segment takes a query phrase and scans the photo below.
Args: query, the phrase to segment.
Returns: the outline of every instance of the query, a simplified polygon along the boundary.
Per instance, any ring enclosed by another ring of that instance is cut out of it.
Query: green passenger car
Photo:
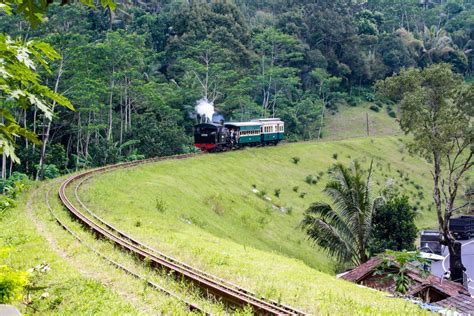
[[[234,139],[237,144],[248,145],[257,144],[261,144],[261,123],[257,122],[230,122],[225,124],[226,128],[230,131],[231,135],[234,135]]]

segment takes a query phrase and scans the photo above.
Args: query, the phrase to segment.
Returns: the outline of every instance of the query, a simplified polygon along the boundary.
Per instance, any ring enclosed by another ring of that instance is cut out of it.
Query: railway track
[[[172,273],[177,277],[185,279],[201,289],[204,294],[221,300],[229,305],[239,307],[251,306],[255,314],[266,315],[307,315],[304,312],[278,302],[261,297],[250,291],[223,279],[195,268],[144,244],[100,218],[81,201],[78,195],[79,187],[88,179],[97,174],[121,168],[127,168],[155,161],[184,159],[196,156],[192,154],[163,157],[117,164],[89,170],[67,178],[61,185],[59,189],[59,195],[60,199],[69,212],[99,237],[107,239],[123,249],[130,252],[153,266],[165,269]],[[75,183],[74,197],[79,206],[74,205],[66,193],[67,189]],[[80,208],[84,209],[87,214],[83,213]]]
[[[58,224],[78,241],[95,254],[113,266],[138,279],[144,282],[149,286],[185,304],[190,311],[202,313],[207,316],[211,314],[205,312],[201,307],[180,297],[156,283],[147,279],[147,278],[133,271],[129,268],[121,264],[107,256],[102,253],[96,249],[84,242],[81,237],[72,230],[65,222],[60,219],[54,211],[49,201],[49,197],[50,189],[45,194],[45,202],[48,209],[50,213]]]

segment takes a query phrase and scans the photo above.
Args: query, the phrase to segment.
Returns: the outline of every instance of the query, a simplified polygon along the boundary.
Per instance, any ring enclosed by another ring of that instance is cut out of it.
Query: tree
[[[356,160],[349,168],[339,163],[334,166],[331,172],[331,180],[325,187],[324,191],[333,202],[332,205],[322,202],[315,202],[305,211],[301,226],[311,240],[337,258],[341,262],[351,262],[356,265],[363,263],[368,260],[368,245],[372,230],[372,219],[376,208],[384,200],[380,197],[372,197],[371,183],[372,175],[372,164],[366,173]]]
[[[37,136],[32,132],[20,126],[8,106],[3,105],[8,102],[11,108],[18,107],[25,110],[31,107],[36,107],[51,121],[54,107],[57,104],[73,109],[72,104],[64,97],[42,84],[38,74],[37,64],[39,63],[44,70],[51,72],[47,62],[60,59],[60,55],[48,44],[37,41],[24,41],[19,39],[15,40],[3,32],[0,36],[0,87],[2,108],[0,114],[2,122],[0,124],[0,153],[5,157],[9,157],[14,161],[18,162],[19,158],[15,154],[15,137],[19,136],[39,144]],[[35,27],[43,21],[43,17],[52,1],[14,0],[5,0],[0,3],[0,9],[10,16],[12,12],[23,13],[28,21]],[[103,6],[111,10],[115,8],[114,0],[100,0]],[[88,6],[94,7],[94,2],[87,0],[80,1]],[[67,4],[69,0],[64,0],[61,4]],[[2,166],[3,173],[6,166]]]
[[[392,195],[384,204],[378,207],[373,217],[372,228],[373,233],[370,243],[370,250],[371,254],[380,253],[388,249],[397,251],[406,250],[414,250],[414,242],[417,236],[417,230],[415,222],[416,213],[411,207],[406,196],[400,196]]]
[[[0,34],[0,100],[2,107],[0,111],[0,115],[2,120],[0,124],[0,153],[1,153],[17,162],[19,161],[15,153],[15,137],[20,136],[39,144],[37,136],[32,132],[20,126],[14,116],[12,110],[18,107],[24,110],[34,106],[50,120],[52,117],[53,104],[57,103],[66,107],[72,109],[72,104],[65,98],[41,83],[41,80],[37,72],[38,64],[47,71],[51,71],[48,65],[48,61],[60,59],[60,55],[49,45],[45,43],[36,41],[31,41],[25,42],[21,40],[14,40],[5,34]]]
[[[297,75],[297,69],[292,67],[292,63],[302,60],[303,56],[298,40],[290,35],[284,34],[273,28],[267,28],[255,35],[254,41],[260,64],[258,71],[259,72],[255,77],[255,90],[260,92],[260,100],[265,115],[271,114],[274,118],[277,106],[283,100],[290,100],[293,93],[299,83],[299,79]]]
[[[330,76],[323,68],[316,68],[311,72],[311,76],[316,80],[318,89],[318,94],[323,103],[321,118],[318,135],[318,139],[320,139],[321,135],[324,117],[325,108],[326,108],[329,102],[332,93],[339,85],[342,79],[338,77]]]
[[[397,100],[400,107],[400,126],[405,133],[413,136],[413,140],[410,144],[410,149],[428,160],[432,165],[432,173],[434,188],[433,195],[442,241],[449,248],[451,277],[455,281],[462,282],[462,272],[464,268],[461,258],[461,247],[449,230],[449,221],[452,216],[460,207],[455,205],[458,189],[465,173],[473,166],[474,132],[472,124],[474,112],[474,84],[464,83],[461,76],[453,73],[449,65],[445,64],[431,66],[422,70],[411,68],[403,71],[398,75],[377,83],[379,93]]]

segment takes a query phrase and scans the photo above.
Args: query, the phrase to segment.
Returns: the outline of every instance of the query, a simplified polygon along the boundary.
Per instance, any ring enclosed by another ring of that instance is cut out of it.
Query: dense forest
[[[257,117],[280,117],[285,121],[290,140],[317,138],[324,112],[328,109],[335,111],[345,105],[356,106],[363,102],[386,103],[377,99],[372,87],[374,83],[407,67],[423,67],[435,63],[449,63],[456,72],[471,80],[474,69],[474,5],[471,1],[383,0],[285,1],[281,0],[189,1],[168,0],[136,1],[117,1],[117,9],[92,9],[77,3],[64,6],[51,5],[46,21],[35,29],[20,16],[1,15],[0,29],[14,38],[35,39],[50,43],[62,58],[51,65],[52,72],[41,72],[42,81],[54,91],[67,97],[74,107],[74,111],[56,106],[52,121],[34,108],[27,109],[15,108],[14,113],[21,125],[39,135],[42,143],[36,144],[17,138],[17,152],[22,164],[15,164],[3,154],[2,178],[6,178],[15,170],[34,177],[51,177],[86,166],[97,166],[126,160],[193,151],[192,140],[192,127],[198,119],[194,110],[197,100],[207,99],[226,120],[245,120]],[[8,100],[1,98],[2,106],[8,106]]]

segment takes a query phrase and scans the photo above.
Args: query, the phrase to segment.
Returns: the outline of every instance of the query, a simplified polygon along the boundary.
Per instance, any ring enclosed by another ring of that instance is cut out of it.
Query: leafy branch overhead
[[[53,0],[42,0],[38,1],[30,0],[0,0],[0,9],[1,9],[8,14],[12,14],[12,12],[19,14],[23,14],[26,20],[30,22],[33,27],[37,27],[40,23],[44,21],[44,16],[47,11],[49,6],[56,2]],[[113,0],[100,0],[101,5],[105,8],[115,9],[116,5]],[[80,2],[92,8],[96,8],[94,0],[80,0]],[[71,3],[73,1],[67,0],[61,0],[59,4],[63,5]]]
[[[60,55],[49,45],[42,42],[32,41],[24,42],[18,39],[16,40],[11,39],[8,35],[0,34],[0,89],[1,93],[0,100],[4,107],[0,111],[3,121],[0,125],[0,151],[17,161],[14,151],[14,138],[20,136],[32,141],[38,143],[38,138],[34,133],[20,126],[12,113],[12,108],[16,105],[25,110],[32,106],[37,107],[39,111],[43,113],[45,117],[51,120],[53,115],[52,110],[52,101],[73,110],[72,104],[65,97],[60,95],[41,83],[41,80],[38,73],[38,64],[47,71],[51,72],[47,62],[59,59]]]

